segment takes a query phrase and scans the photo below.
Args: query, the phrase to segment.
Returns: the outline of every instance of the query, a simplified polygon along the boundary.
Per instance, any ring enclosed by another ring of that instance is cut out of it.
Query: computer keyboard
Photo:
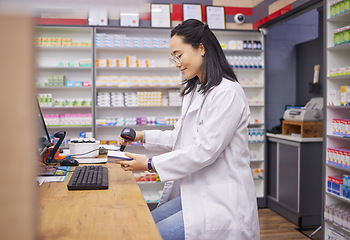
[[[85,166],[81,167],[76,167],[76,168],[67,186],[69,191],[70,190],[89,190],[108,189],[108,170],[106,167],[98,166]]]

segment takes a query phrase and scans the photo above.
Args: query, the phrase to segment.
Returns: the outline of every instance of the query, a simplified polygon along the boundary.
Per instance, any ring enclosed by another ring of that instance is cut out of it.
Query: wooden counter
[[[109,190],[67,191],[67,184],[72,174],[70,172],[64,182],[54,183],[43,183],[40,188],[39,193],[39,239],[82,239],[86,240],[91,239],[97,240],[120,239],[162,239],[155,224],[148,207],[136,182],[132,172],[124,172],[119,165],[112,163],[102,164],[108,167],[109,171]]]

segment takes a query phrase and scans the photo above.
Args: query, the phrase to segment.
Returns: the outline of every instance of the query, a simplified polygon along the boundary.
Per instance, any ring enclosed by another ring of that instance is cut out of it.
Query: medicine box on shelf
[[[282,124],[282,133],[283,135],[300,134],[302,138],[315,137],[322,137],[323,135],[323,121],[302,122],[288,121],[284,120]]]

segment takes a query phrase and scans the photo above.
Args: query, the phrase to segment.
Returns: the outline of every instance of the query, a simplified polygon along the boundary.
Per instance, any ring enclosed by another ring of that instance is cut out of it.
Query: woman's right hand
[[[144,136],[144,132],[142,131],[135,131],[136,133],[135,139],[132,141],[125,141],[125,139],[120,136],[119,135],[118,143],[118,147],[120,147],[122,145],[126,146],[131,144],[133,142],[142,141]]]

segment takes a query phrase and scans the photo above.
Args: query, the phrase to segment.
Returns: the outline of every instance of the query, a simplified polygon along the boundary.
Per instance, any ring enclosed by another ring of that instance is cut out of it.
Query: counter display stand
[[[321,204],[320,200],[322,193],[322,138],[304,138],[287,135],[267,133],[267,137],[268,161],[267,165],[269,170],[267,174],[267,206],[288,219],[298,226],[303,227],[320,225]]]

